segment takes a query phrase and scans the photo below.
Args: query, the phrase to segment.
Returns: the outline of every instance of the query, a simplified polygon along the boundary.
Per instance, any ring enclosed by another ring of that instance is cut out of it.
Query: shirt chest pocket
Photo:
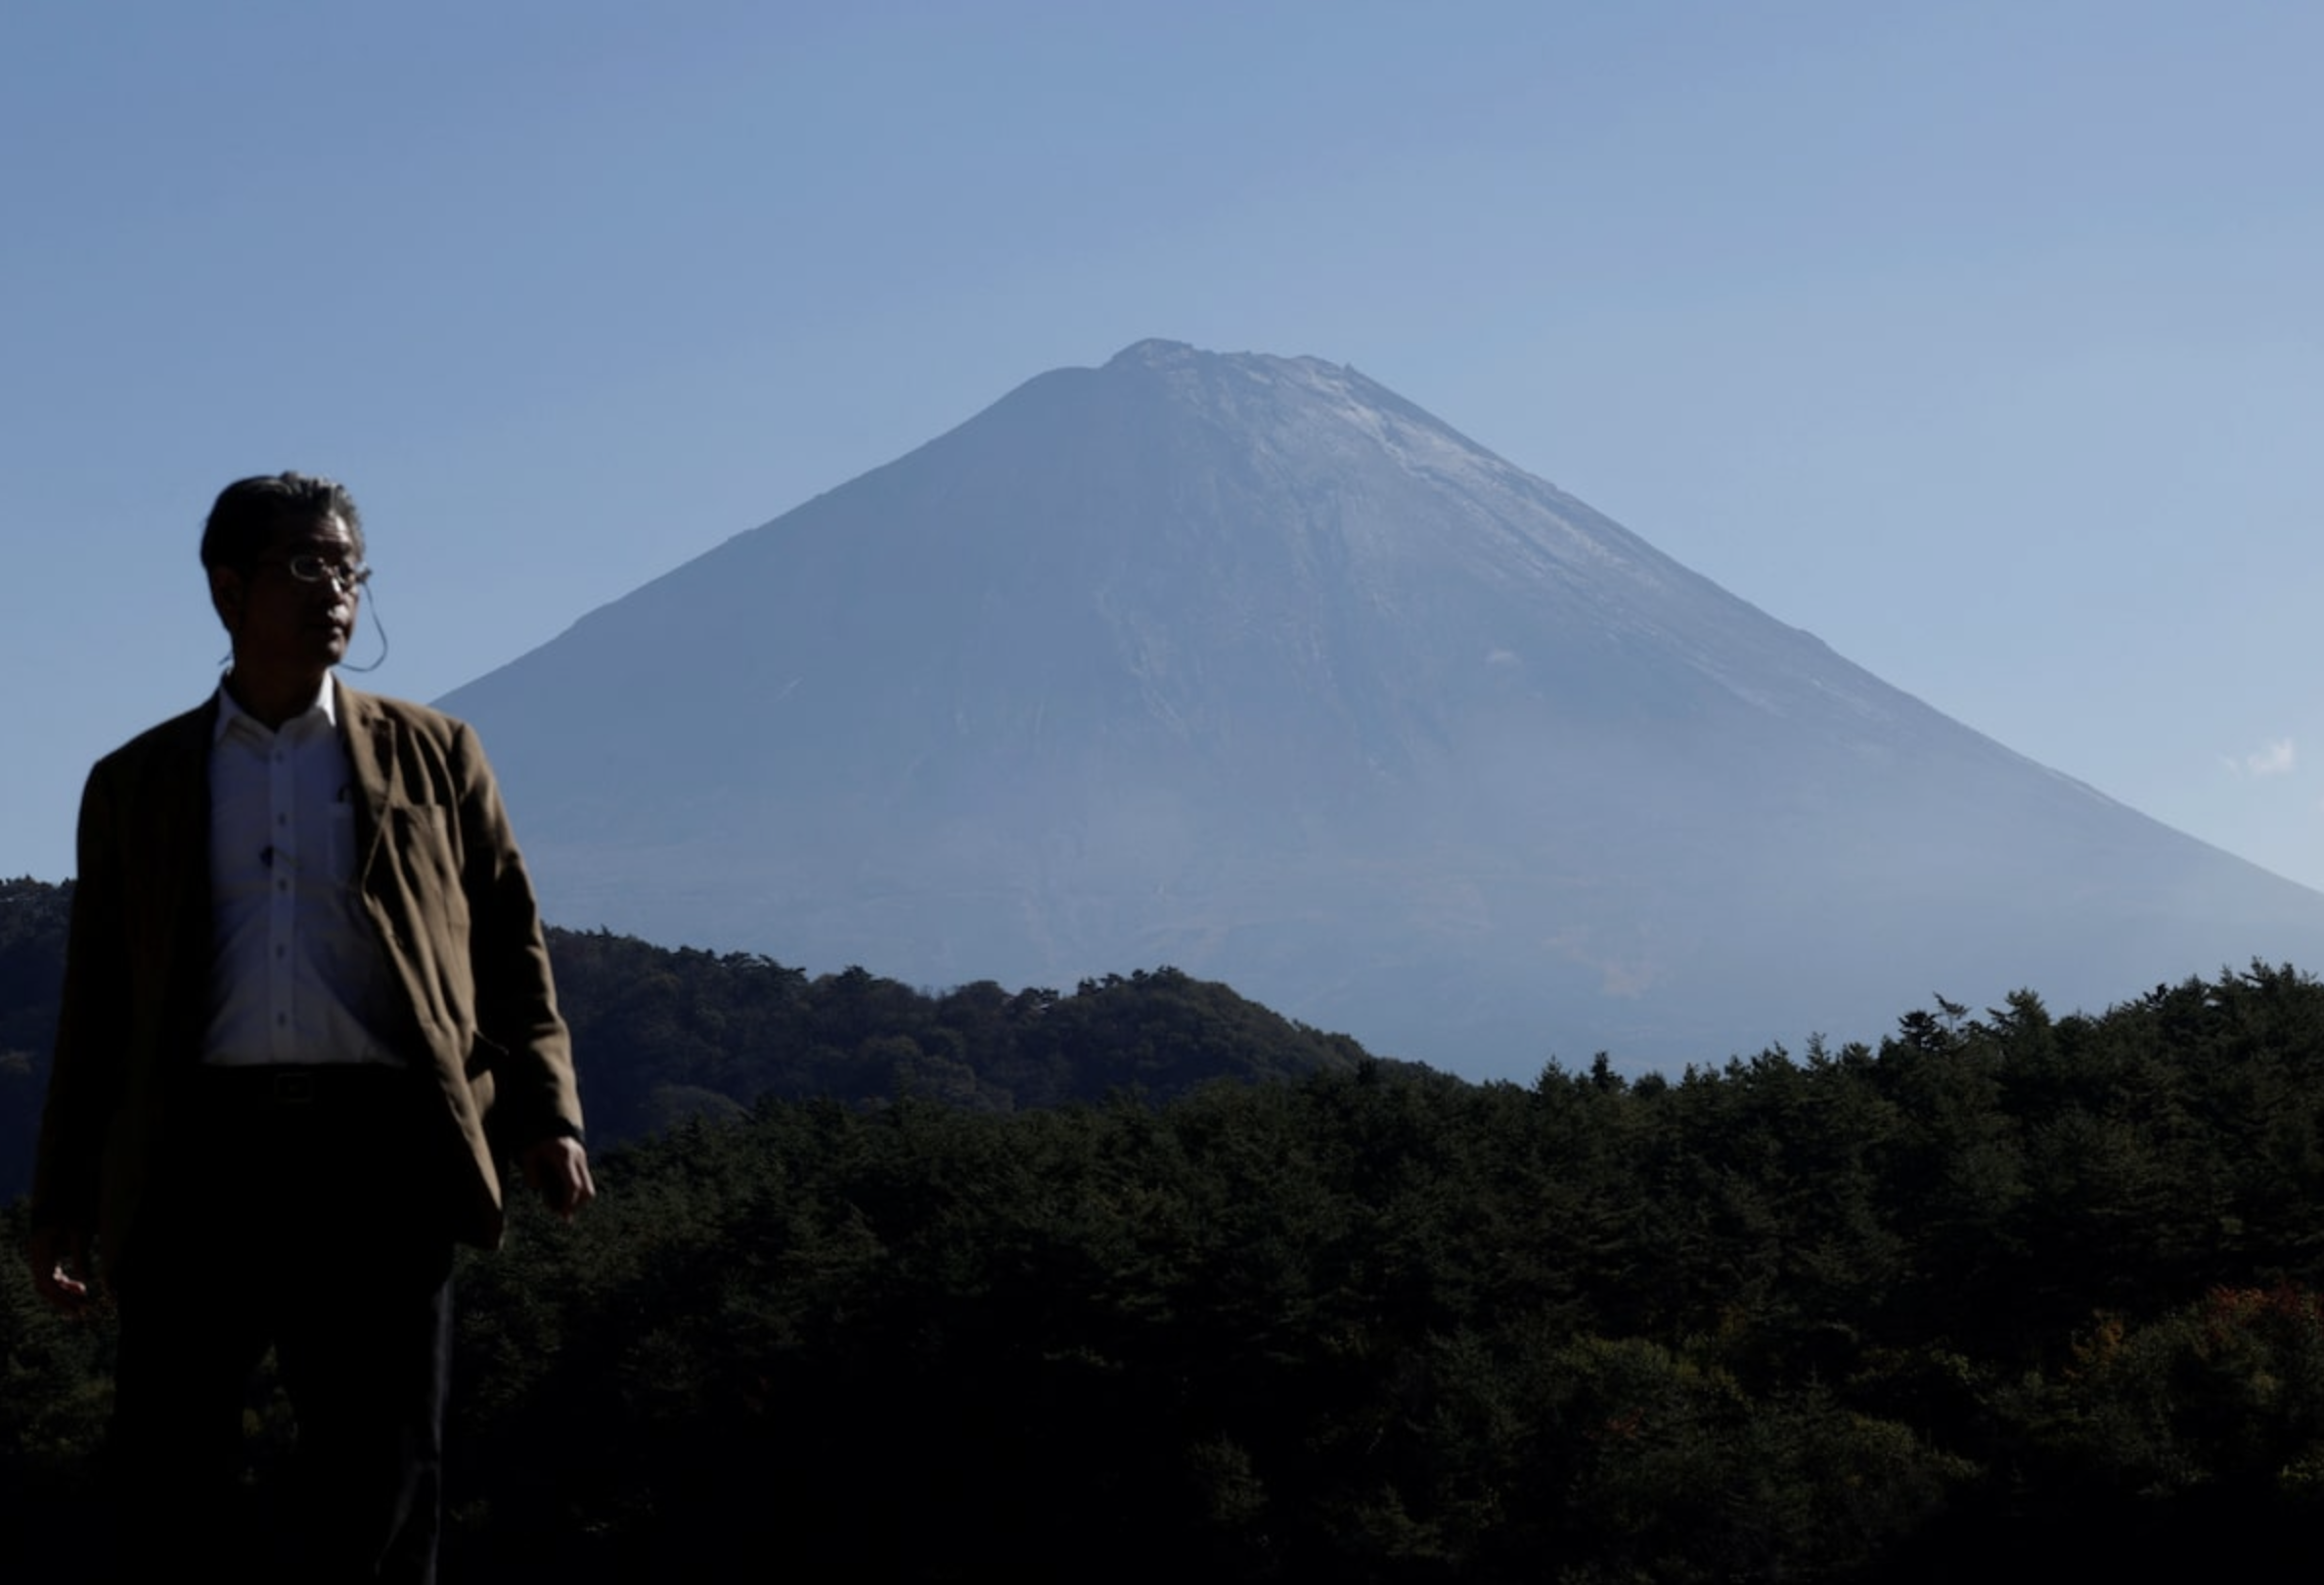
[[[342,795],[331,803],[324,821],[325,856],[329,875],[340,884],[351,884],[359,875],[358,826],[352,801]]]

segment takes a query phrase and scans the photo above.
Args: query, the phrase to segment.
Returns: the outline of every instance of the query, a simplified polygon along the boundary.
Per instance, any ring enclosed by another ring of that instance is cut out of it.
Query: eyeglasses
[[[315,554],[301,554],[276,561],[259,563],[260,566],[281,566],[299,581],[312,584],[327,582],[345,590],[354,590],[366,584],[372,576],[372,569],[359,564],[351,566],[334,559]]]

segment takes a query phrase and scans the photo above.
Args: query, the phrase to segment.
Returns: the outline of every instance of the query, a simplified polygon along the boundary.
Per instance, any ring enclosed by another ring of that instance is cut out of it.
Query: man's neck
[[[309,677],[271,678],[251,676],[239,666],[227,673],[222,684],[239,707],[271,731],[279,731],[285,723],[313,707],[328,682],[328,671]]]

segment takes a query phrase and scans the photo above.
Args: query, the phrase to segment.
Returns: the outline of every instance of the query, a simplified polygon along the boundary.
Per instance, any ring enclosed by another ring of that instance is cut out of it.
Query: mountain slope
[[[480,726],[499,765],[553,918],[664,939],[761,950],[822,971],[855,962],[912,982],[1066,983],[1102,972],[1171,963],[1382,1050],[1474,1072],[1529,1072],[1546,1056],[1709,1061],[1775,1039],[1871,1035],[1931,991],[1989,1001],[2027,983],[2062,1002],[2099,1002],[2254,956],[2297,957],[2324,927],[2324,899],[2182,837],[1937,714],[1348,368],[1145,341],[1099,368],[1044,374],[950,433],[674,570],[443,702]]]

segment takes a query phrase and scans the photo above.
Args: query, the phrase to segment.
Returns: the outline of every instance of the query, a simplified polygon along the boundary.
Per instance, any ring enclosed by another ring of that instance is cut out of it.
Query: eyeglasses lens
[[[302,555],[290,558],[284,564],[295,579],[310,583],[330,582],[344,589],[355,589],[368,582],[372,571],[363,566],[350,566],[314,555]]]

